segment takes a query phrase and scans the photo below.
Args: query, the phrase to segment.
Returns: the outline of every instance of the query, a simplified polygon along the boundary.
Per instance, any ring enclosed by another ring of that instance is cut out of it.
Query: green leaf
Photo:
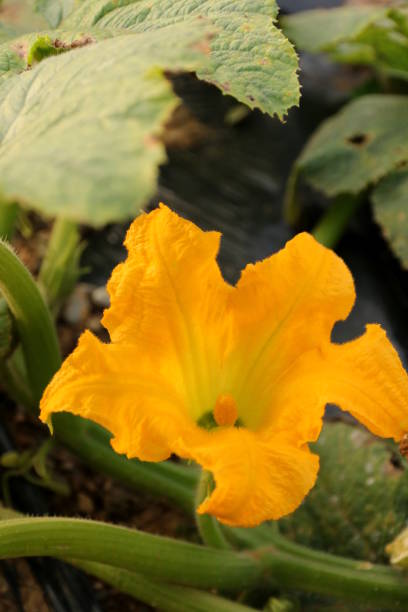
[[[408,171],[405,167],[391,173],[380,182],[373,191],[371,197],[373,205],[375,219],[382,229],[384,235],[394,252],[400,259],[404,267],[408,269]]]
[[[297,163],[298,169],[309,183],[329,196],[335,196],[341,193],[357,193],[379,180],[408,160],[408,97],[395,95],[367,95],[351,102],[333,117],[322,123],[306,146]]]
[[[408,172],[405,167],[408,162],[408,96],[385,95],[369,95],[356,99],[347,105],[336,115],[321,124],[306,146],[296,164],[287,188],[286,209],[287,218],[295,221],[298,215],[297,187],[299,176],[331,198],[343,194],[357,194],[368,188],[372,188],[371,195],[375,217],[391,247],[404,266],[408,268],[408,222],[407,218],[408,186]]]
[[[282,22],[285,33],[296,45],[299,49],[311,52],[326,52],[336,61],[357,64],[364,64],[374,66],[377,70],[408,80],[408,9],[389,8],[372,6],[347,6],[333,9],[323,10],[306,11],[284,18]]]
[[[58,27],[62,20],[70,14],[74,8],[75,4],[75,0],[35,0],[35,9],[38,13],[42,14],[52,28]]]
[[[135,35],[126,35],[94,44],[42,61],[31,70],[8,79],[0,88],[0,193],[7,200],[19,201],[50,215],[59,215],[96,225],[135,215],[155,189],[158,165],[165,160],[164,148],[158,138],[161,127],[177,104],[177,99],[163,73],[163,66],[171,66],[173,70],[194,70],[205,62],[208,33],[202,25],[200,30],[181,24],[161,31]]]
[[[349,42],[356,39],[366,28],[377,20],[386,16],[388,9],[371,6],[348,6],[330,9],[318,9],[301,12],[281,18],[281,24],[286,36],[295,43],[296,47],[304,51],[315,53],[323,51],[333,51],[340,43]]]
[[[35,42],[31,47],[27,56],[27,63],[30,68],[32,65],[41,61],[46,58],[55,55],[59,55],[67,50],[61,45],[56,44],[56,41],[51,39],[49,36],[42,36],[37,38]]]
[[[40,34],[36,33],[25,34],[19,37],[11,39],[0,45],[0,83],[5,80],[30,68],[32,64],[52,55],[56,55],[61,51],[72,51],[87,45],[101,41],[122,33],[109,30],[90,29],[86,30],[77,28],[70,30],[61,29],[44,31]]]
[[[13,323],[11,315],[8,309],[7,304],[4,299],[0,296],[0,360],[8,357],[13,347]]]
[[[238,0],[234,4],[221,0],[177,0],[159,0],[155,2],[123,0],[83,0],[61,25],[60,29],[25,35],[0,45],[0,195],[7,201],[14,200],[45,213],[97,225],[135,215],[154,192],[159,164],[165,161],[165,150],[158,137],[162,128],[178,101],[164,75],[168,71],[192,71],[249,105],[281,117],[298,100],[297,57],[291,45],[274,24],[277,13],[276,0]]]
[[[392,451],[385,443],[379,442],[368,432],[342,423],[326,424],[318,442],[313,447],[320,457],[320,471],[317,482],[303,504],[295,513],[280,521],[282,531],[300,543],[337,554],[372,561],[383,561],[385,557],[384,546],[400,532],[406,521],[406,510],[408,506],[408,470],[395,468],[391,462]]]
[[[211,42],[210,62],[196,72],[199,77],[216,85],[225,93],[231,95],[251,108],[257,108],[272,115],[277,114],[281,119],[291,106],[299,104],[299,86],[297,76],[297,57],[290,43],[274,24],[277,14],[276,0],[236,0],[230,3],[223,0],[157,0],[153,2],[149,0],[120,0],[116,2],[105,0],[85,0],[75,12],[64,23],[64,27],[90,27],[124,29],[134,32],[156,31],[171,24],[190,23],[190,27],[197,27],[200,18],[204,18],[216,26],[217,34]]]

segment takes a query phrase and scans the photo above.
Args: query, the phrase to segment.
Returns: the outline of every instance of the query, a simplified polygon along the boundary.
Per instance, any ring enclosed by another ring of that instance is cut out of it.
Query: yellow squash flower
[[[216,486],[197,511],[211,514],[229,525],[253,526],[267,519],[276,519],[294,510],[315,483],[320,459],[308,449],[308,443],[319,437],[325,404],[331,402],[349,411],[376,435],[400,440],[408,430],[408,378],[396,353],[379,324],[368,325],[363,336],[342,345],[330,342],[334,322],[347,318],[355,300],[353,278],[343,261],[305,232],[297,235],[278,253],[244,269],[236,286],[225,283],[216,261],[220,240],[218,232],[205,232],[163,206],[134,220],[126,236],[127,260],[116,267],[108,284],[111,302],[102,319],[112,341],[105,345],[89,332],[83,334],[75,351],[68,357],[47,388],[41,401],[41,419],[47,423],[52,412],[69,411],[95,421],[113,433],[112,446],[117,452],[146,461],[163,461],[173,453],[183,458],[191,459],[213,473]]]

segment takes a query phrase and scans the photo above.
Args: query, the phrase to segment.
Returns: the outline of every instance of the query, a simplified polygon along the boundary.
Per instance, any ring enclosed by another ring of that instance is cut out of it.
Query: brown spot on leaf
[[[357,133],[352,136],[348,138],[347,137],[347,142],[357,147],[362,147],[366,145],[371,139],[370,135],[369,134],[361,133]]]
[[[192,45],[192,49],[200,52],[204,54],[205,55],[210,55],[211,51],[211,46],[210,44],[212,39],[214,35],[212,34],[207,34],[206,37]]]
[[[67,43],[57,38],[52,43],[55,48],[60,49],[69,50],[86,46],[97,41],[92,37],[87,35],[77,39],[73,40],[71,43]]]

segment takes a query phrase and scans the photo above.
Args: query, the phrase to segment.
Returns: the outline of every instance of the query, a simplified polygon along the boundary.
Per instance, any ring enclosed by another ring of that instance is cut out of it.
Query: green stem
[[[75,222],[62,218],[58,218],[54,223],[46,254],[41,266],[38,278],[38,282],[43,291],[47,301],[52,311],[56,314],[64,300],[73,290],[80,275],[79,259],[81,254],[80,235],[77,224]]]
[[[297,196],[297,192],[300,172],[297,162],[293,166],[286,185],[286,189],[284,197],[283,214],[284,220],[290,225],[295,225],[299,219],[300,215],[300,207]]]
[[[147,579],[144,575],[92,561],[67,558],[67,561],[79,568],[103,580],[123,592],[127,593],[156,608],[170,612],[178,612],[182,610],[186,612],[207,612],[212,609],[221,612],[248,612],[253,609],[210,594],[187,587],[182,587],[155,582]],[[0,521],[9,519],[22,518],[21,514],[13,510],[0,505]]]
[[[177,463],[170,461],[166,461],[158,463],[148,463],[142,464],[147,467],[156,468],[172,481],[184,485],[189,488],[188,493],[189,502],[188,509],[190,512],[193,507],[191,501],[193,497],[192,489],[195,489],[200,475],[200,469],[192,465],[187,465],[181,462]],[[111,436],[109,432],[92,421],[87,421],[86,430],[87,435],[109,447]]]
[[[197,527],[202,540],[209,547],[220,549],[231,549],[231,545],[225,537],[222,529],[216,518],[208,514],[200,514],[196,511],[195,515]],[[197,510],[198,506],[210,495],[214,487],[214,483],[212,475],[210,472],[203,470],[201,473],[196,492],[195,505],[195,510]]]
[[[143,575],[101,564],[87,561],[68,560],[74,565],[113,586],[120,591],[127,593],[158,610],[162,610],[166,612],[207,612],[211,611],[224,612],[249,612],[254,609],[241,604],[233,602],[212,594],[187,587],[183,587],[154,582],[148,579]]]
[[[203,589],[220,589],[235,592],[260,585],[268,579],[281,589],[297,589],[307,592],[333,596],[353,601],[361,601],[371,607],[381,606],[404,610],[408,607],[408,583],[403,573],[394,569],[351,560],[339,564],[330,554],[318,553],[313,560],[279,549],[279,540],[275,545],[257,549],[247,553],[213,549],[102,523],[75,519],[37,518],[3,520],[0,524],[0,559],[28,556],[51,556],[68,559],[84,559],[148,575],[151,578]],[[332,557],[332,563],[327,562],[327,557]]]
[[[328,563],[324,560],[299,559],[294,554],[272,548],[263,550],[257,548],[256,553],[263,563],[266,572],[270,573],[281,588],[299,589],[306,592],[337,597],[344,600],[359,601],[370,607],[389,607],[393,610],[406,610],[408,605],[408,584],[406,578],[403,574],[385,566],[378,566],[357,561],[349,561],[348,567],[342,564]]]
[[[346,194],[336,198],[327,211],[322,217],[312,232],[315,238],[322,244],[330,248],[334,248],[342,236],[347,226],[364,199],[364,195],[361,194],[357,195]]]
[[[260,556],[266,568],[278,582],[282,588],[297,589],[307,592],[325,595],[337,596],[342,599],[365,602],[372,607],[382,607],[387,604],[393,606],[392,610],[405,609],[408,599],[408,583],[404,575],[390,567],[352,560],[312,549],[292,542],[280,534],[274,525],[265,524],[254,529],[225,529],[228,536],[239,546],[254,549],[254,553]]]
[[[67,413],[62,413],[53,415],[53,422],[55,434],[59,440],[92,468],[108,475],[128,486],[136,490],[142,490],[155,495],[161,495],[169,499],[189,514],[191,514],[194,504],[193,489],[189,486],[185,472],[188,468],[184,469],[180,466],[175,466],[167,462],[155,464],[151,463],[144,463],[137,460],[130,460],[125,457],[114,452],[106,443],[89,434],[93,429],[93,425],[79,418]]]
[[[360,569],[367,565],[364,561],[354,561],[350,559],[327,553],[298,544],[288,539],[279,533],[278,526],[274,523],[270,524],[266,523],[252,529],[236,528],[224,527],[224,531],[229,539],[239,548],[250,549],[258,549],[267,546],[285,553],[287,553],[300,560],[323,563],[326,565],[330,565],[336,568],[341,567],[352,569],[357,565]],[[387,566],[369,564],[378,574],[382,573],[387,576],[393,571]]]
[[[52,556],[62,558],[84,559],[145,574],[152,578],[204,589],[220,589],[236,592],[259,583],[262,578],[262,565],[258,559],[244,553],[222,550],[216,550],[190,543],[153,535],[135,530],[103,523],[78,519],[48,518],[25,518],[0,521],[0,559],[37,556]]]
[[[24,406],[34,413],[36,410],[36,404],[34,400],[30,389],[20,371],[16,368],[12,358],[7,361],[8,362],[0,360],[0,382],[3,388],[9,397],[13,399],[16,403]]]
[[[23,350],[28,378],[35,400],[39,401],[44,388],[60,365],[61,361],[57,337],[50,313],[36,284],[31,275],[12,250],[5,242],[0,241],[0,289],[16,322],[16,326]]]
[[[17,203],[8,203],[0,202],[0,237],[4,240],[10,240],[13,236],[16,224],[18,218],[19,208]]]

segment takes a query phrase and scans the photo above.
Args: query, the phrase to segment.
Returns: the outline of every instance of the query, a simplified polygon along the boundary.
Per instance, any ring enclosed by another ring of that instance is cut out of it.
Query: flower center
[[[218,396],[213,412],[214,419],[217,425],[222,426],[233,426],[238,419],[238,415],[236,403],[234,398],[229,394],[222,394]]]
[[[231,426],[240,427],[244,426],[241,420],[238,416],[237,406],[234,398],[229,394],[220,394],[217,398],[213,410],[205,412],[198,420],[197,423],[200,427],[210,431],[219,427],[226,427]]]

